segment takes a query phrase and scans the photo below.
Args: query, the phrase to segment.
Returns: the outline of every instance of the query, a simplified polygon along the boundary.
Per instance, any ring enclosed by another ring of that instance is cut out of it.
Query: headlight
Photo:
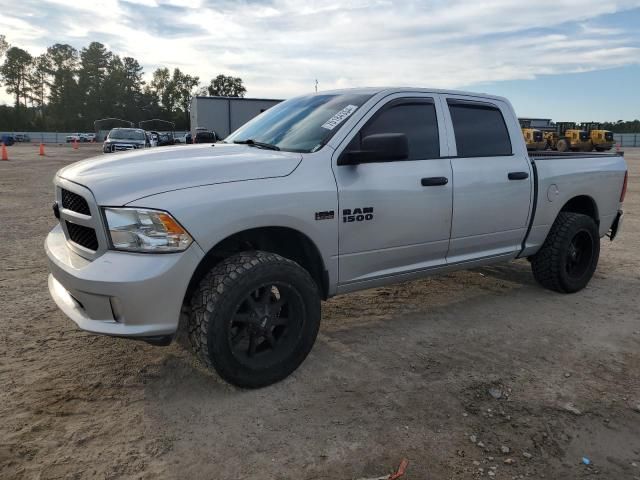
[[[176,252],[185,250],[193,241],[188,233],[171,215],[166,212],[155,210],[132,208],[105,208],[104,210],[110,237],[113,248],[117,250],[140,252]]]

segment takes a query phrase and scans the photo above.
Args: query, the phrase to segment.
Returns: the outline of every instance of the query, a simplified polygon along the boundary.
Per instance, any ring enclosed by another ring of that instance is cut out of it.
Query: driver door
[[[452,174],[450,161],[447,157],[446,137],[442,127],[444,123],[440,103],[435,95],[411,93],[411,96],[394,95],[382,100],[382,105],[368,113],[335,153],[333,168],[338,188],[339,210],[339,290],[346,291],[357,284],[360,289],[363,283],[383,283],[386,278],[406,274],[418,274],[425,269],[445,265],[450,235],[452,208]],[[409,159],[350,165],[338,165],[337,159],[341,153],[350,149],[358,149],[364,137],[381,133],[401,133],[407,136],[409,147]]]

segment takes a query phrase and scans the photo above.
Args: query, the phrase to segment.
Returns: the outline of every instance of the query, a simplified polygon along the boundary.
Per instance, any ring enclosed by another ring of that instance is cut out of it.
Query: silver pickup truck
[[[197,355],[226,380],[241,387],[258,387],[274,383],[293,372],[310,352],[320,326],[320,301],[335,295],[436,274],[525,258],[531,262],[534,277],[543,287],[567,294],[585,288],[596,269],[602,236],[615,237],[620,227],[628,170],[622,154],[528,154],[515,113],[506,99],[480,94],[424,89],[370,89],[325,92],[297,97],[274,106],[220,142],[175,149],[138,151],[85,160],[63,168],[56,174],[54,212],[60,222],[45,239],[50,266],[49,291],[60,309],[83,329],[100,334],[133,337],[162,345],[184,328]]]

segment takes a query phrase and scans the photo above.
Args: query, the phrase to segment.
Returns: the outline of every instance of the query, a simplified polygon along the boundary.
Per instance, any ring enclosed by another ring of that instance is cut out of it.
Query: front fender
[[[301,180],[290,177],[254,180],[196,187],[153,195],[126,205],[138,207],[167,210],[185,227],[204,252],[208,252],[221,241],[233,235],[246,230],[263,227],[287,227],[304,234],[315,244],[329,273],[330,286],[337,282],[338,214],[332,219],[316,220],[315,212],[337,210],[337,195],[334,183],[328,183],[319,178],[304,180],[304,188],[300,188]]]

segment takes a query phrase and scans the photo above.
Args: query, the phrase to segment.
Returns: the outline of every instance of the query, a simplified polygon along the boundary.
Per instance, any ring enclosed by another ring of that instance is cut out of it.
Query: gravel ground
[[[44,237],[55,221],[51,212],[53,173],[62,166],[98,152],[98,146],[47,146],[47,157],[38,157],[35,144],[9,147],[10,161],[0,165],[0,479],[28,478],[357,479],[388,475],[404,457],[409,460],[406,479],[536,478],[563,479],[581,478],[640,479],[640,186],[640,149],[626,151],[630,174],[623,233],[613,244],[604,239],[599,269],[588,288],[574,295],[559,295],[536,286],[526,261],[460,273],[335,298],[323,305],[323,326],[314,350],[299,370],[280,384],[256,391],[242,391],[229,386],[197,364],[188,351],[175,343],[165,348],[84,333],[58,311],[47,293]]]

